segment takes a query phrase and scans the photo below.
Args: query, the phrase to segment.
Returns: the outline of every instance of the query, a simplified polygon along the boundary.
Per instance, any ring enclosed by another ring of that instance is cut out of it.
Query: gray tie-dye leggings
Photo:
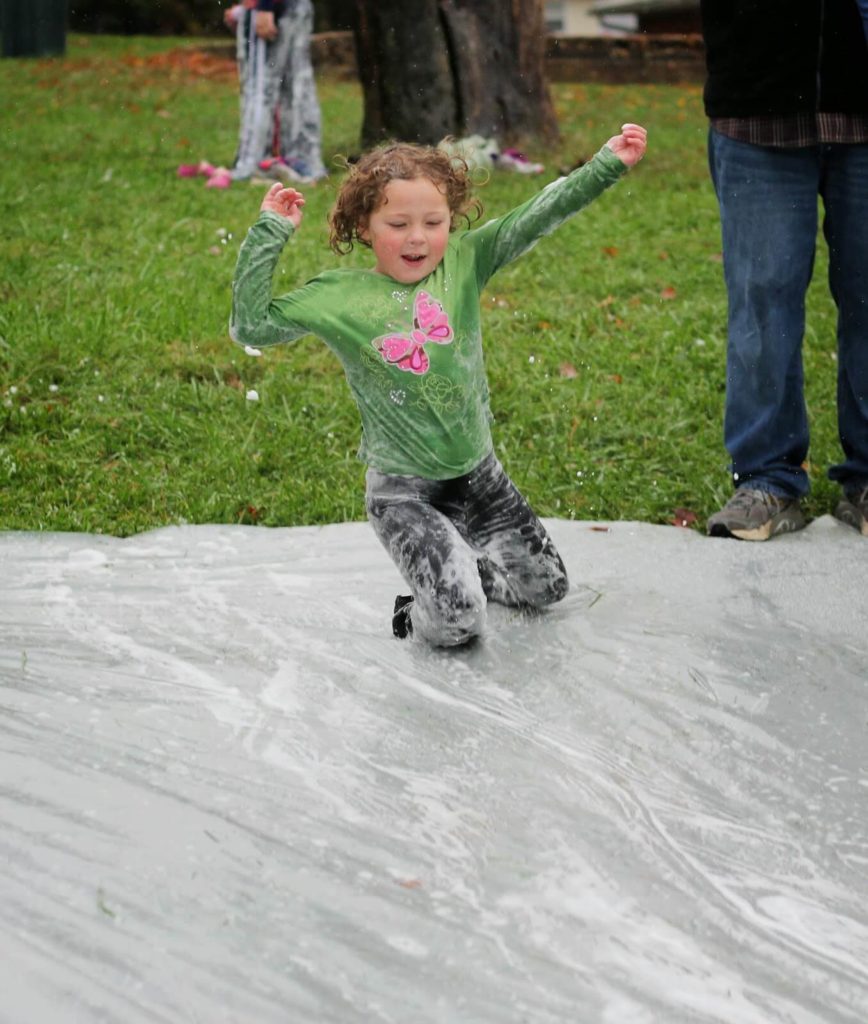
[[[287,0],[283,13],[277,21],[278,35],[274,41],[267,42],[257,37],[253,29],[254,10],[246,10],[237,25],[237,58],[241,88],[239,145],[232,173],[233,179],[245,179],[254,174],[260,161],[272,155],[276,125],[280,155],[294,158],[304,165],[313,179],[326,175],[321,153],[321,118],[310,54],[310,42],[313,20],[312,0]]]
[[[493,452],[470,473],[454,479],[439,481],[417,477],[386,475],[370,467],[367,473],[366,509],[373,528],[409,586],[413,599],[410,614],[414,632],[436,646],[456,646],[481,634],[485,624],[486,599],[510,606],[539,608],[561,600],[569,590],[566,569],[543,525],[505,472]]]

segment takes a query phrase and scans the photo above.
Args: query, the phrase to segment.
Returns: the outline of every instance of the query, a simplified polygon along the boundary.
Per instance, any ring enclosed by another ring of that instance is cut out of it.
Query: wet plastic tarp
[[[390,609],[401,580],[365,523],[313,528],[178,527],[123,540],[89,535],[6,533],[0,542],[0,1022],[50,1024],[167,1022],[473,1024],[865,1024],[868,1007],[868,544],[855,532],[827,517],[764,545],[712,539],[670,526],[548,522],[574,584],[568,600],[539,617],[494,609],[486,639],[467,649],[447,652],[390,636]]]

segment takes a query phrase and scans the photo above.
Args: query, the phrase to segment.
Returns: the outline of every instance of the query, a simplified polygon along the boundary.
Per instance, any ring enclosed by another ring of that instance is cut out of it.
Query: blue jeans
[[[845,460],[829,469],[829,476],[848,490],[868,484],[868,145],[825,144],[801,148],[771,148],[734,141],[711,129],[709,137],[709,162],[720,209],[728,309],[727,381],[724,435],[735,486],[747,485],[785,496],[801,497],[809,491],[808,477],[802,466],[808,452],[809,430],[803,390],[802,344],[805,325],[805,295],[813,272],[818,222],[818,194],[824,200],[824,234],[829,250],[829,285],[838,310],[838,429]]]
[[[868,0],[857,0],[857,5],[860,11],[863,23],[863,28],[867,44],[868,42]]]

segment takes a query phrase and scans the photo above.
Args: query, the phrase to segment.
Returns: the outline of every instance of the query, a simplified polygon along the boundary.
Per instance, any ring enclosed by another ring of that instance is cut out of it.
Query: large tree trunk
[[[356,45],[364,97],[363,145],[367,145],[389,138],[435,144],[448,134],[457,137],[478,134],[506,144],[534,138],[551,142],[557,135],[557,124],[544,76],[544,45],[543,0],[357,0]]]

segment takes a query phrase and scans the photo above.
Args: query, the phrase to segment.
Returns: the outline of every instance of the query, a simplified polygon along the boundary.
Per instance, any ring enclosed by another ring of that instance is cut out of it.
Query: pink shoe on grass
[[[215,168],[206,161],[201,161],[197,164],[181,164],[177,169],[177,175],[180,177],[194,177],[201,176],[209,178],[215,173]]]
[[[206,188],[226,189],[230,187],[232,180],[231,174],[224,168],[217,168],[208,179],[205,183]]]

